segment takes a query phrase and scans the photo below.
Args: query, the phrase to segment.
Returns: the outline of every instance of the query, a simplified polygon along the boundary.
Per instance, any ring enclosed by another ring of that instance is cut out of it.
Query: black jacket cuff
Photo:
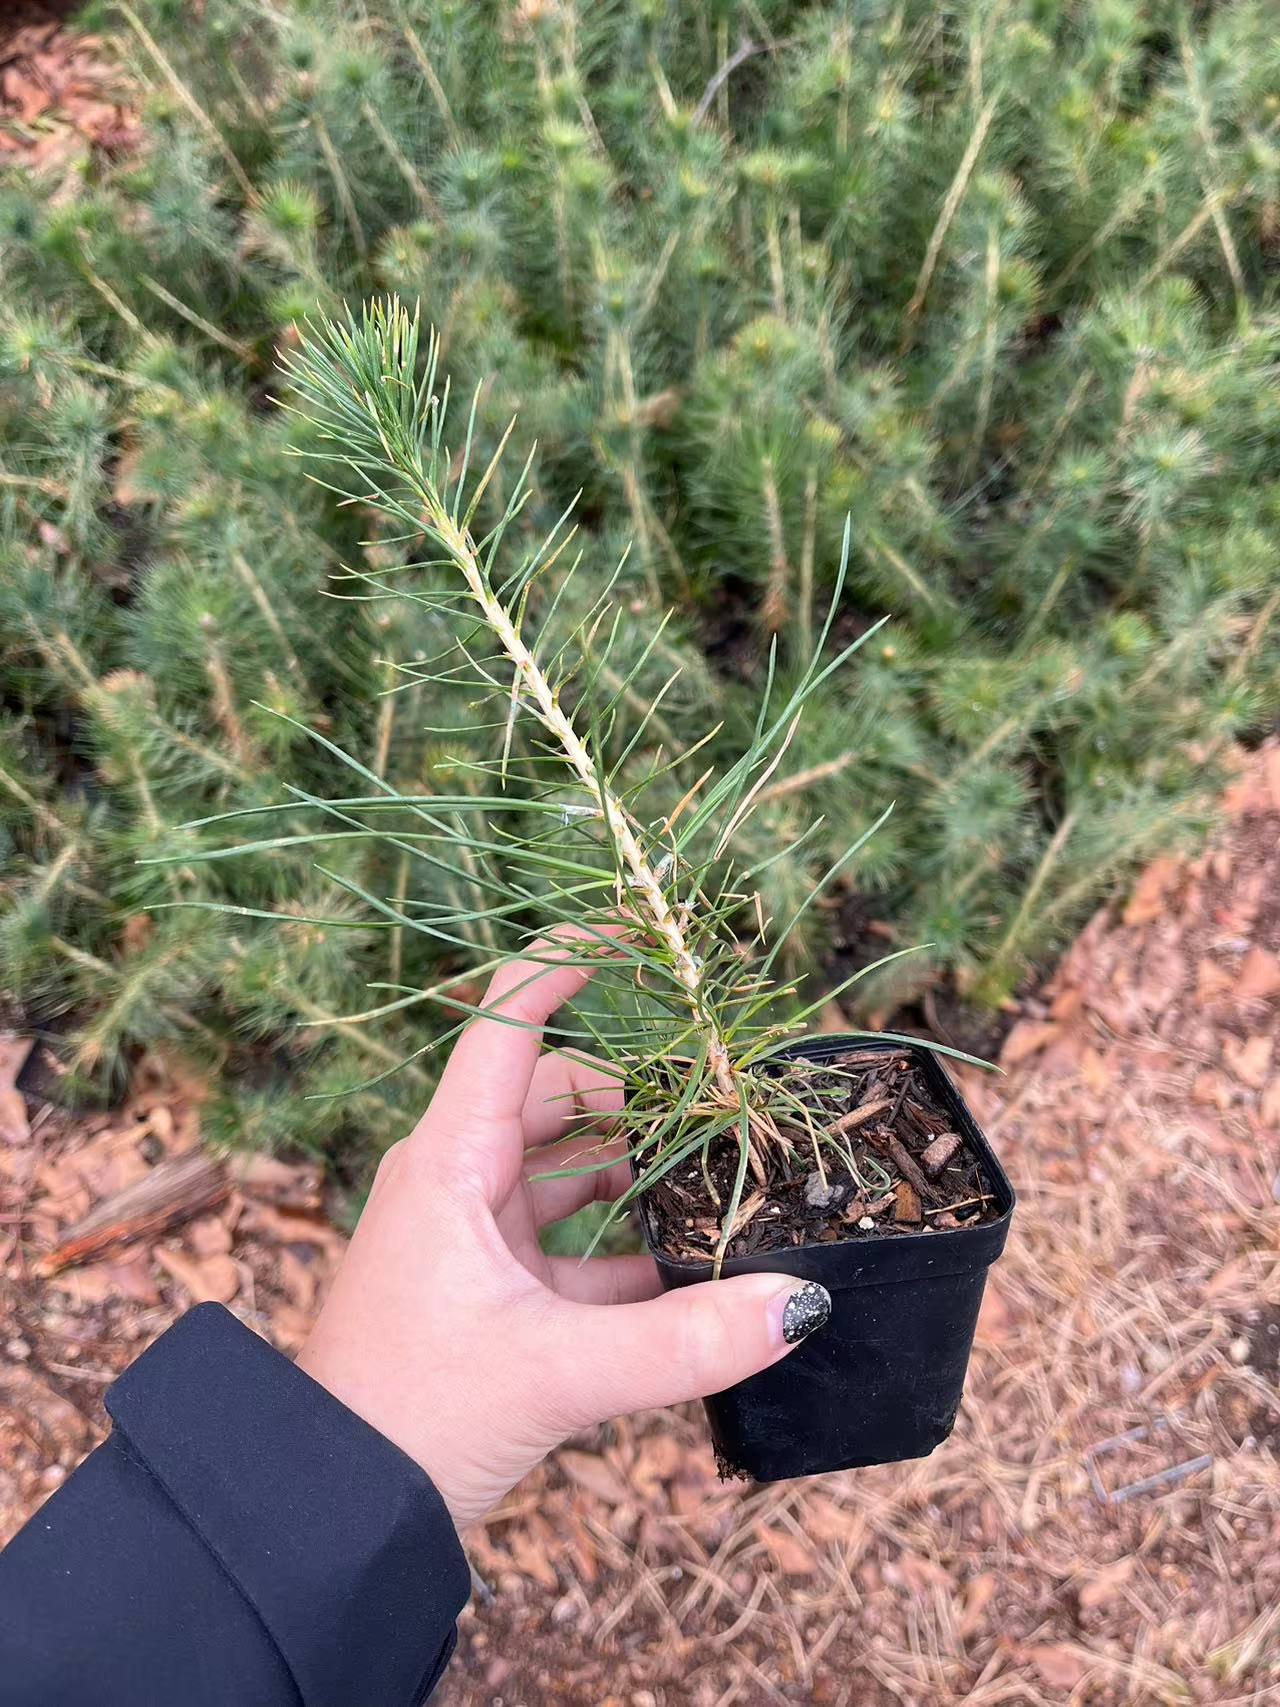
[[[149,1471],[254,1609],[285,1664],[306,1707],[418,1707],[453,1653],[455,1619],[469,1594],[469,1571],[448,1512],[427,1475],[406,1455],[217,1304],[193,1308],[126,1371],[107,1396],[107,1406],[126,1451]]]

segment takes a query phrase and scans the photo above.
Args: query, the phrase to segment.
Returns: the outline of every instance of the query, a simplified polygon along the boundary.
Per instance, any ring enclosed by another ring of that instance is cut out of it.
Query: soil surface
[[[795,1060],[776,1072],[778,1095],[769,1110],[783,1141],[761,1141],[750,1157],[755,1167],[737,1209],[725,1254],[731,1258],[815,1244],[907,1234],[927,1235],[998,1217],[1004,1210],[976,1154],[956,1128],[961,1123],[929,1080],[922,1058],[912,1050],[863,1045],[823,1063]],[[730,1132],[712,1146],[705,1171],[698,1156],[674,1168],[646,1194],[644,1217],[656,1247],[672,1257],[704,1261],[714,1256],[723,1235],[723,1205],[732,1202],[741,1157],[738,1138]]]
[[[723,1707],[808,1702],[843,1707],[1265,1706],[1280,1697],[1280,743],[1253,756],[1228,795],[1224,830],[1198,858],[1155,861],[1128,898],[1100,912],[1014,1026],[1004,1050],[1005,1078],[962,1071],[964,1093],[1014,1179],[1021,1201],[1008,1249],[989,1279],[964,1405],[953,1437],[928,1460],[759,1489],[720,1485],[698,1407],[622,1420],[569,1443],[466,1537],[483,1589],[463,1616],[458,1653],[434,1700],[446,1707]],[[194,1152],[202,1087],[150,1062],[121,1110],[81,1124],[11,1089],[25,1043],[0,1047],[0,1541],[16,1530],[104,1433],[103,1389],[192,1300],[216,1296],[287,1352],[303,1339],[345,1243],[323,1218],[315,1173],[270,1163],[196,1193],[208,1206],[51,1273],[50,1260],[91,1211]]]

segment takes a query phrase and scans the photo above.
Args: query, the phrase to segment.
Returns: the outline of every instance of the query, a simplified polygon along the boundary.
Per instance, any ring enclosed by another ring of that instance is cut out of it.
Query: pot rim
[[[953,1228],[921,1229],[878,1237],[823,1242],[812,1241],[783,1250],[725,1259],[724,1272],[728,1273],[731,1264],[748,1263],[770,1269],[780,1259],[794,1260],[805,1254],[852,1253],[890,1246],[905,1247],[927,1243],[932,1250],[947,1247],[950,1258],[959,1258],[971,1246],[995,1244],[994,1261],[1002,1249],[1017,1201],[1015,1189],[965,1099],[942,1064],[945,1059],[924,1040],[915,1043],[870,1032],[806,1034],[780,1044],[768,1057],[826,1058],[851,1046],[872,1047],[881,1044],[886,1053],[907,1050],[928,1062],[931,1075],[940,1079],[960,1118],[961,1135],[976,1152],[1005,1206],[993,1219]],[[647,1248],[665,1268],[690,1276],[713,1273],[713,1261],[672,1255],[662,1250],[651,1237],[646,1192],[634,1200]],[[632,1157],[633,1174],[638,1165]]]

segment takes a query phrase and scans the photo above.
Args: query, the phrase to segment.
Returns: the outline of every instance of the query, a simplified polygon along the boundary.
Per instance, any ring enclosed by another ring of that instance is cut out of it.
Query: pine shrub
[[[846,901],[898,942],[934,945],[868,984],[879,1007],[946,978],[978,1004],[1005,999],[1127,868],[1203,816],[1227,745],[1274,722],[1280,704],[1277,246],[1280,242],[1280,48],[1269,5],[1142,0],[888,0],[828,9],[769,0],[632,0],[582,7],[550,0],[274,0],[136,1],[95,7],[137,88],[145,125],[139,152],[0,180],[0,980],[29,1020],[61,1035],[73,1082],[109,1089],[141,1044],[178,1049],[217,1071],[216,1129],[273,1144],[394,1136],[424,1093],[429,1023],[372,986],[428,987],[504,948],[479,906],[471,940],[438,943],[379,916],[378,900],[463,913],[477,870],[438,869],[438,894],[379,842],[301,842],[308,800],[346,789],[339,749],[406,794],[462,795],[501,741],[439,661],[457,639],[420,598],[347,599],[343,565],[375,577],[421,555],[420,544],[305,478],[314,429],[285,411],[278,361],[307,319],[378,294],[420,303],[460,391],[476,391],[475,460],[486,463],[514,416],[513,466],[537,446],[521,527],[541,538],[578,494],[574,601],[611,598],[610,645],[582,646],[573,692],[609,695],[611,756],[639,776],[711,731],[707,762],[742,752],[767,671],[785,684],[807,660],[838,574],[846,518],[852,544],[834,645],[887,620],[846,673],[823,684],[751,828],[767,914],[789,918],[834,855],[895,806],[843,875]],[[275,847],[251,860],[205,858],[226,836],[202,820],[286,802]],[[788,974],[840,930],[838,912],[808,909],[785,953]],[[540,621],[576,635],[581,611],[557,607],[555,571],[539,583]],[[670,774],[673,805],[697,777]]]

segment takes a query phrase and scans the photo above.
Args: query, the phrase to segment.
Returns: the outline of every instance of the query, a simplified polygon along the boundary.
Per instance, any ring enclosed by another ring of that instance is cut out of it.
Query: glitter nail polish
[[[817,1283],[809,1282],[798,1288],[788,1299],[784,1309],[782,1329],[784,1338],[789,1345],[796,1343],[824,1325],[831,1315],[832,1299],[826,1288]]]

